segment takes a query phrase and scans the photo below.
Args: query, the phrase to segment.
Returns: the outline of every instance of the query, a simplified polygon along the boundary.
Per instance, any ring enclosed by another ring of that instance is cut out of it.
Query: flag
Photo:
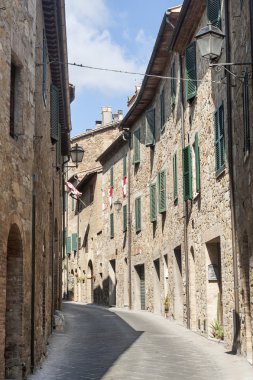
[[[110,186],[109,191],[109,202],[111,208],[112,206],[112,200],[113,192],[113,188],[114,187]]]
[[[69,193],[75,195],[77,198],[83,194],[77,190],[73,185],[72,183],[66,181],[65,184],[67,188]]]
[[[126,176],[124,176],[122,180],[122,187],[123,197],[125,197],[127,192],[126,180]]]

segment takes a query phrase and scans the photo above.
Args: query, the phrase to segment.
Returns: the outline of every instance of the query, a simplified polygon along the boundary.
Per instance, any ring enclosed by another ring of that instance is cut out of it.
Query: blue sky
[[[69,62],[79,63],[90,66],[137,72],[145,72],[164,13],[169,8],[181,3],[175,0],[145,0],[65,0],[66,6],[67,30]],[[114,114],[121,108],[125,114],[127,110],[127,97],[134,93],[135,85],[141,84],[142,76],[122,74],[100,71],[69,66],[70,82],[76,86],[76,98],[71,106],[72,124],[72,136],[82,133],[87,129],[95,127],[95,120],[101,120],[101,106],[111,106]]]

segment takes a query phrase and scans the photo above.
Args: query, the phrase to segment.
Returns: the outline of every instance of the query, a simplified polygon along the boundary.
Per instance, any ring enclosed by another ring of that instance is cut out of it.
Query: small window
[[[178,185],[177,181],[178,183],[177,176],[177,154],[176,152],[173,156],[173,192],[174,200],[175,202],[178,198]]]
[[[149,110],[146,113],[146,132],[145,145],[147,146],[151,146],[155,145],[155,110],[154,108]]]
[[[139,197],[135,199],[135,222],[136,232],[140,232],[141,230],[141,197]]]
[[[138,129],[134,131],[133,138],[133,164],[137,164],[140,163],[140,129]]]
[[[221,7],[220,0],[207,0],[207,17],[209,21],[210,22],[215,26],[221,29]]]
[[[151,222],[155,222],[157,219],[157,197],[156,184],[154,183],[150,185],[150,220]]]
[[[159,213],[167,212],[166,211],[166,175],[164,170],[158,173],[158,209]]]
[[[244,148],[244,154],[247,154],[250,150],[250,136],[249,117],[249,101],[248,82],[248,71],[246,71],[244,75],[243,82],[243,118],[244,138],[244,145],[243,150]]]
[[[123,205],[123,232],[126,232],[127,230],[127,205]]]
[[[110,238],[114,238],[114,215],[112,212],[110,215]]]
[[[187,78],[186,85],[186,97],[187,101],[192,101],[196,95],[197,91],[197,83],[196,78],[197,80],[196,65],[196,44],[194,40],[186,49],[186,80]]]
[[[164,93],[164,89],[163,89],[160,95],[160,125],[161,131],[163,131],[165,127],[165,104]]]
[[[191,199],[192,199],[192,178],[191,159],[191,152],[190,145],[189,145],[183,149],[183,181],[184,199],[185,201]]]
[[[225,150],[224,129],[224,112],[223,103],[216,111],[214,115],[214,119],[215,139],[215,161],[216,175],[219,175],[223,170],[225,166]]]

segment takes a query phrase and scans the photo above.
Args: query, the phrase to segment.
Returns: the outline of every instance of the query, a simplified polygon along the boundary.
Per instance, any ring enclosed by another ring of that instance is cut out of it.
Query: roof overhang
[[[59,88],[59,120],[61,127],[61,137],[62,155],[69,156],[71,123],[70,114],[70,106],[69,85],[68,70],[66,27],[65,12],[65,0],[42,0],[44,16],[45,32],[46,32],[47,44],[51,70],[52,80],[53,84]]]
[[[91,171],[85,174],[81,181],[80,181],[76,187],[76,189],[81,190],[91,179],[92,178],[96,175],[97,175],[98,171],[99,170],[93,170],[95,171]]]
[[[95,160],[101,163],[101,165],[103,165],[116,153],[125,145],[128,143],[126,142],[128,141],[124,140],[122,133],[121,135],[119,135],[109,147]]]
[[[121,126],[126,127],[131,127],[136,119],[140,116],[143,111],[148,108],[154,97],[156,90],[160,83],[161,79],[159,76],[162,76],[166,67],[169,57],[169,51],[168,46],[182,6],[178,6],[167,10],[164,15],[156,41],[142,84],[141,88],[133,105],[121,122]]]

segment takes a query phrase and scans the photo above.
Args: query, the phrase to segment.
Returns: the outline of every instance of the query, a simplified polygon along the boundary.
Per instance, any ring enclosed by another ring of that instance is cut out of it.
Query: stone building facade
[[[147,310],[164,315],[166,304],[166,314],[180,323],[209,338],[224,339],[225,347],[229,350],[243,353],[252,364],[252,285],[251,220],[252,214],[251,195],[251,166],[250,143],[252,87],[250,73],[252,58],[252,5],[250,1],[215,1],[185,0],[182,6],[169,9],[164,16],[142,85],[128,112],[121,122],[122,133],[97,159],[102,165],[99,190],[102,194],[96,210],[94,200],[92,217],[101,221],[90,256],[89,245],[84,253],[86,264],[84,282],[92,281],[88,288],[89,300],[124,307]],[[209,62],[202,58],[194,37],[209,21],[219,27],[225,35],[221,55],[216,63],[232,62],[241,64],[218,69],[209,66]],[[126,193],[122,193],[122,180],[126,185]]]
[[[0,171],[2,178],[1,184],[0,217],[0,293],[0,379],[22,379],[39,364],[46,352],[48,338],[52,331],[54,310],[61,308],[62,192],[62,156],[67,156],[69,149],[70,115],[69,105],[70,101],[67,66],[58,63],[50,64],[52,60],[60,62],[67,62],[64,1],[33,0],[21,1],[1,1],[0,20],[0,79],[1,87],[0,118],[1,128]]]

